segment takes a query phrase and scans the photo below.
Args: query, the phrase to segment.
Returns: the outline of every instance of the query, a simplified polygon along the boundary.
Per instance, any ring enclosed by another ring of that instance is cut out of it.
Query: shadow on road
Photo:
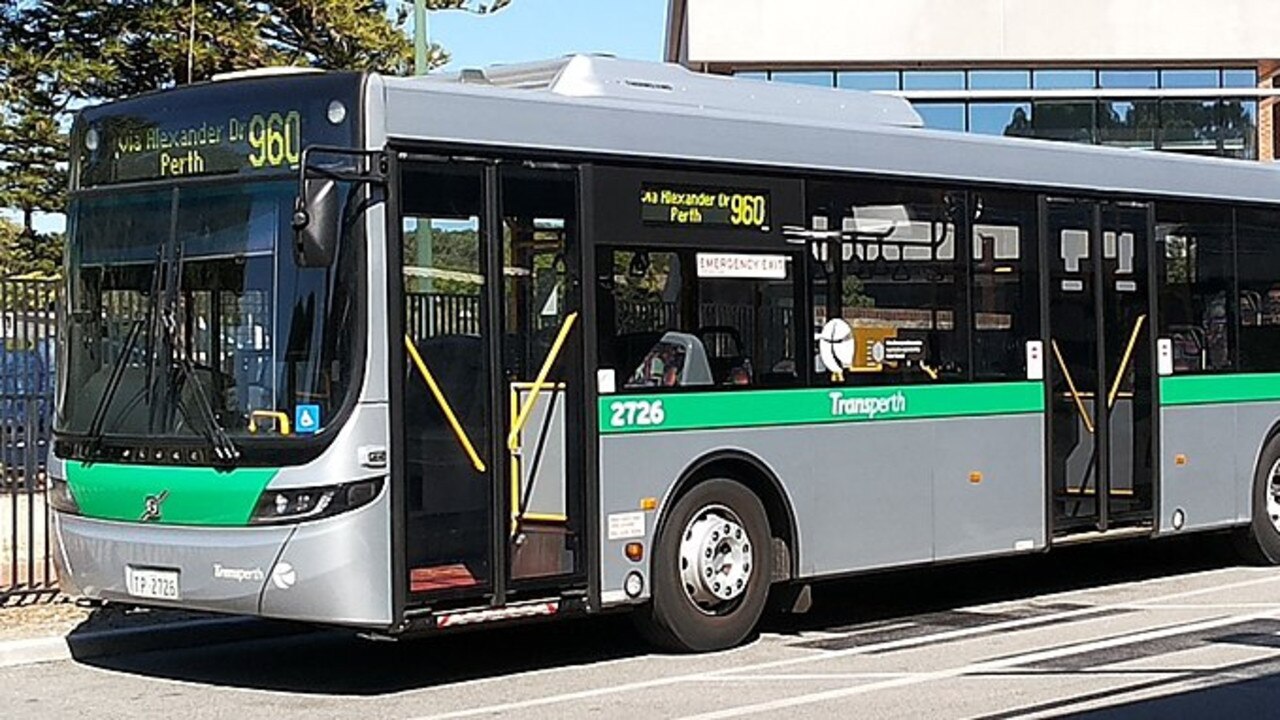
[[[92,658],[80,662],[110,670],[211,685],[311,694],[366,696],[433,687],[474,680],[508,676],[534,670],[564,668],[651,653],[624,616],[604,616],[537,625],[491,629],[392,642],[361,639],[348,631],[324,630],[258,640]],[[917,616],[940,613],[978,604],[1226,567],[1236,562],[1225,543],[1209,538],[1064,548],[1048,554],[882,573],[829,582],[815,587],[813,610],[806,615],[770,617],[762,623],[762,631],[787,635],[818,629],[836,633],[878,621],[906,622]]]

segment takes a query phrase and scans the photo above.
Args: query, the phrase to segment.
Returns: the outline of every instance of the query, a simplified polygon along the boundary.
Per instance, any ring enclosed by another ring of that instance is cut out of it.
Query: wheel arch
[[[1255,495],[1255,484],[1259,471],[1264,470],[1261,466],[1264,454],[1269,446],[1280,438],[1280,418],[1276,418],[1255,449],[1252,463],[1248,470],[1247,483],[1248,491],[1246,495],[1248,504],[1245,510],[1245,517],[1249,519],[1245,522],[1252,521],[1254,511]]]
[[[701,482],[716,478],[725,478],[741,483],[755,494],[764,506],[770,526],[771,542],[780,539],[785,548],[786,560],[785,574],[779,572],[776,561],[771,583],[795,579],[799,573],[799,531],[791,498],[774,471],[765,461],[747,451],[725,449],[706,453],[686,466],[664,500],[655,536],[660,536],[664,529],[670,509],[678,499]],[[777,547],[774,552],[777,559]]]

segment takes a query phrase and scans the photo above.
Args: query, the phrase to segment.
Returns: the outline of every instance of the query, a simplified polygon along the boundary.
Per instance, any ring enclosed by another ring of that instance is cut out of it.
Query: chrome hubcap
[[[712,615],[725,610],[742,596],[748,586],[753,568],[752,543],[738,516],[725,506],[716,505],[704,508],[690,520],[683,532],[680,547],[680,561],[681,577],[685,593],[692,603],[702,611]]]

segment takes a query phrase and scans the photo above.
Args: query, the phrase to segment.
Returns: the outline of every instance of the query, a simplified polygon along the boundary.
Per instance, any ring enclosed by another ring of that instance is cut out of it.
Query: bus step
[[[420,568],[413,568],[410,572],[410,591],[416,593],[447,589],[468,587],[476,585],[477,581],[465,565],[461,564],[451,564],[439,566]]]
[[[1101,532],[1094,529],[1052,537],[1051,546],[1075,545],[1095,542],[1148,537],[1152,536],[1153,528],[1148,525],[1146,526],[1126,527],[1111,529],[1105,532]]]
[[[574,569],[573,534],[562,525],[525,521],[513,542],[512,561],[512,575],[513,579],[555,576],[571,573]]]

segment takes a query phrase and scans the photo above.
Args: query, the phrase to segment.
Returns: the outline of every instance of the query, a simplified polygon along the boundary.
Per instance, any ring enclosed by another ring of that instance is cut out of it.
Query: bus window
[[[1026,341],[1039,337],[1039,294],[1037,278],[1037,209],[1035,196],[1027,194],[985,192],[971,196],[969,209],[972,220],[971,239],[972,358],[974,380],[1026,380]]]
[[[622,389],[690,387],[725,388],[796,384],[798,380],[795,361],[794,286],[791,257],[780,255],[718,253],[631,248],[603,250],[599,260],[600,367],[614,370]]]
[[[965,207],[965,194],[867,183],[815,184],[811,187],[815,229],[839,229],[839,237],[810,254],[814,263],[815,329],[818,338],[815,367],[819,377],[847,384],[932,383],[966,379],[968,369],[963,254],[956,250]],[[847,336],[852,339],[851,358],[823,358],[822,342],[835,343]]]
[[[1280,212],[1244,210],[1237,213],[1237,249],[1236,266],[1239,272],[1240,354],[1240,370],[1246,372],[1272,371],[1280,369],[1280,255],[1274,251],[1280,239]]]
[[[1174,372],[1178,374],[1229,370],[1233,366],[1234,322],[1229,318],[1233,270],[1232,218],[1230,209],[1211,206],[1162,203],[1157,205],[1156,241],[1163,246],[1163,267],[1160,274],[1159,314],[1160,336],[1172,340]]]

